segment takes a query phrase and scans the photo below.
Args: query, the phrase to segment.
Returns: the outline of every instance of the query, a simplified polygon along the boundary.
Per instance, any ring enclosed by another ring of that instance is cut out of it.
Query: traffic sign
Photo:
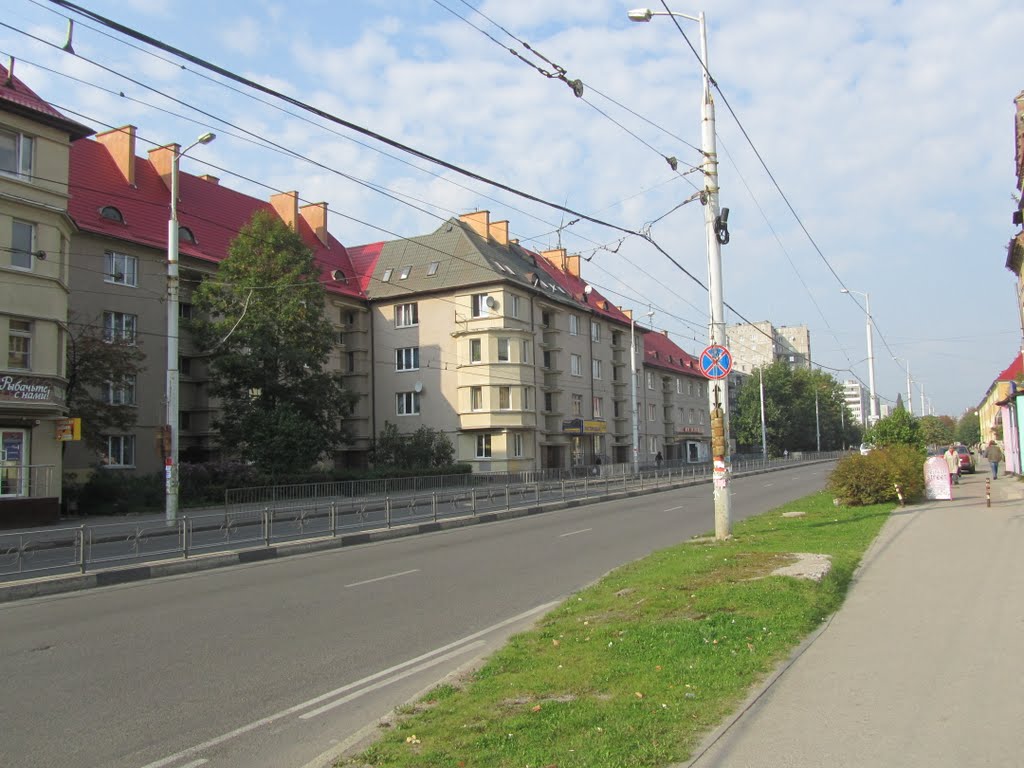
[[[704,349],[699,358],[701,370],[707,378],[714,380],[726,378],[733,368],[733,359],[728,349],[720,345],[711,345]]]

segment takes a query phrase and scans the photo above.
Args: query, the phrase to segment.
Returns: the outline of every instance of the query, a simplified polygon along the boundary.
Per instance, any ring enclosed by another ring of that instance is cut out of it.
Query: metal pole
[[[761,423],[762,450],[764,462],[768,460],[766,437],[766,420],[764,394],[763,367],[759,368],[760,409]]]
[[[819,454],[821,450],[820,429],[819,397],[819,394],[816,390],[815,395],[815,406],[816,428],[816,449]]]
[[[726,343],[722,278],[721,245],[716,228],[719,212],[718,162],[715,127],[715,110],[709,73],[705,16],[702,10],[698,17],[701,39],[701,53],[703,88],[701,108],[702,134],[701,148],[703,155],[706,236],[708,257],[710,317],[709,334],[711,345]],[[717,417],[722,419],[722,438],[716,452],[713,438],[715,525],[715,539],[726,539],[731,533],[731,501],[727,463],[729,451],[728,377],[717,381],[715,387],[709,387],[709,405],[713,420]]]
[[[869,371],[870,401],[869,413],[870,412],[871,426],[878,420],[878,409],[876,395],[874,364],[872,323],[871,318],[869,298],[868,293],[864,293],[865,299],[865,306],[867,322],[867,342]]]
[[[170,220],[168,225],[167,272],[168,294],[167,309],[166,416],[165,421],[169,434],[170,445],[165,468],[165,517],[167,526],[175,523],[178,511],[178,433],[179,391],[178,351],[179,313],[178,239],[177,203],[178,191],[179,144],[172,145]]]
[[[906,360],[907,388],[908,399],[907,397],[908,411],[909,415],[913,415],[912,390],[910,368],[909,360]]]
[[[633,474],[639,473],[638,415],[637,408],[637,379],[635,327],[635,321],[632,310],[630,310],[631,330],[631,372],[630,376],[631,392],[632,434]]]

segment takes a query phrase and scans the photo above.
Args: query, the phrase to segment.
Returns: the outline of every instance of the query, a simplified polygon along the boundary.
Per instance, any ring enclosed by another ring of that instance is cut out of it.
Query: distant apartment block
[[[754,323],[729,325],[726,329],[727,345],[733,357],[735,369],[742,373],[748,373],[758,368],[767,366],[777,362],[784,362],[792,367],[811,368],[810,334],[807,326],[785,326],[776,328],[768,320]]]
[[[869,395],[867,390],[856,380],[845,380],[843,384],[844,400],[847,407],[856,421],[862,426],[867,426]]]

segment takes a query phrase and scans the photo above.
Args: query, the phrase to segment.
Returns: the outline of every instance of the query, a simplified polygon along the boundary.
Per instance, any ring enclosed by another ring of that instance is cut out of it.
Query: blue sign
[[[704,349],[699,358],[701,370],[708,379],[716,380],[726,378],[733,368],[733,360],[728,349],[720,345],[711,345]]]

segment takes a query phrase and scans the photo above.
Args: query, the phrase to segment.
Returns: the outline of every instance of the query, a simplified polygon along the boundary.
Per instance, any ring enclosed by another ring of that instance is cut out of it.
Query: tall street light
[[[869,380],[870,394],[868,426],[871,427],[878,419],[874,367],[872,323],[870,309],[869,297],[868,293],[842,288],[840,292],[846,294],[855,294],[863,296],[865,301],[867,348],[869,371]]]
[[[715,111],[708,65],[706,25],[703,11],[696,16],[676,12],[635,9],[628,11],[629,19],[636,22],[648,22],[655,16],[669,16],[682,18],[699,23],[703,88],[701,106],[701,144],[704,187],[702,198],[704,205],[709,278],[708,283],[710,312],[709,345],[726,345],[722,283],[721,245],[728,242],[728,209],[719,210],[718,164],[715,128]],[[712,428],[712,456],[714,464],[713,487],[715,507],[715,534],[717,539],[726,539],[730,534],[731,501],[726,460],[729,452],[728,381],[727,376],[709,387],[709,405]]]
[[[630,313],[631,345],[631,394],[632,432],[633,470],[634,474],[639,473],[639,440],[638,415],[637,378],[638,374],[636,356],[637,352],[635,330],[635,320],[631,309]],[[645,314],[649,322],[655,312],[650,311]]]
[[[182,151],[176,144],[171,146],[173,154],[171,169],[171,204],[168,228],[167,267],[168,297],[167,306],[167,338],[166,421],[170,444],[165,466],[165,516],[167,525],[174,524],[177,518],[179,505],[179,355],[178,351],[179,331],[179,287],[178,264],[179,228],[177,214],[180,158],[192,149],[201,144],[208,144],[216,138],[215,134],[207,132]]]

